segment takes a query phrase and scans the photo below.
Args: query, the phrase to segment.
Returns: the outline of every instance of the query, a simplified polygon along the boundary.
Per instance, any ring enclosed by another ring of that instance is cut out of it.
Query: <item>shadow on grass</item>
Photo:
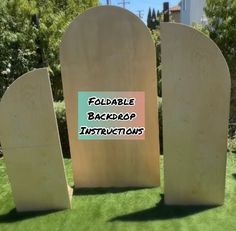
[[[151,189],[151,187],[132,187],[114,188],[77,188],[73,187],[73,194],[74,196],[85,195],[99,195],[111,193],[115,194],[116,193],[121,193],[129,191],[134,191],[146,189]]]
[[[175,219],[189,216],[195,214],[196,214],[209,209],[215,208],[218,206],[175,206],[165,205],[164,202],[164,197],[165,196],[161,195],[162,198],[161,198],[160,202],[157,203],[155,207],[150,208],[136,212],[115,217],[108,221],[112,222],[116,221],[129,222],[144,222],[149,221],[160,220]]]
[[[236,173],[233,173],[232,175],[235,180],[236,180]]]
[[[55,210],[41,211],[23,212],[17,212],[15,208],[11,210],[7,213],[5,214],[0,214],[0,223],[12,223],[29,219],[41,216],[47,215],[51,213],[59,212],[61,210]]]

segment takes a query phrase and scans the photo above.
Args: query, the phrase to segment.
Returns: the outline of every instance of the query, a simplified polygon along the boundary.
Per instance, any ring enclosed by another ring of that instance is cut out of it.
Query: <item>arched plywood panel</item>
[[[11,185],[14,200],[18,211],[22,211],[45,210],[70,208],[70,197],[66,179],[57,125],[53,108],[52,95],[47,68],[36,70],[23,75],[19,78],[10,86],[1,99],[0,108],[0,138],[2,146],[8,174]]]
[[[155,66],[155,48],[150,33],[144,24],[134,15],[128,11],[118,7],[108,6],[104,6],[91,9],[77,17],[70,25],[64,35],[60,51],[63,87],[66,107],[66,111],[70,145],[73,167],[74,178],[76,187],[111,187],[140,186],[154,186],[159,185],[159,148],[157,114],[157,86]],[[78,140],[78,114],[82,113],[82,109],[78,108],[78,92],[85,92],[102,92],[109,95],[113,93],[118,95],[122,92],[127,92],[131,95],[136,92],[142,92],[145,97],[145,102],[139,104],[140,107],[144,106],[145,122],[145,139],[141,140],[124,140],[122,136],[116,140]]]
[[[221,52],[214,42],[198,31],[190,27],[179,24],[162,23],[161,30],[162,68],[163,106],[164,156],[165,202],[169,204],[192,205],[219,205],[223,203],[224,199],[225,178],[227,143],[227,129],[229,113],[230,87],[230,74],[225,60]]]

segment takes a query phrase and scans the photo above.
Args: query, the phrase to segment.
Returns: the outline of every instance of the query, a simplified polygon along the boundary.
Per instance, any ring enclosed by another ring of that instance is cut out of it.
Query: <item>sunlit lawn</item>
[[[171,230],[175,231],[180,230],[191,230],[189,231],[199,230],[203,231],[207,230],[232,231],[236,230],[236,154],[228,154],[226,192],[225,202],[224,206],[214,208],[192,207],[178,207],[164,206],[162,198],[163,188],[141,189],[108,189],[80,190],[76,191],[73,200],[73,206],[72,210],[53,212],[25,213],[19,214],[15,212],[14,205],[5,169],[4,161],[0,159],[0,231],[21,231],[34,230],[38,231],[43,230],[51,231],[64,230],[79,230],[77,231],[86,230],[86,231],[93,230],[97,231],[112,230],[147,230],[145,231],[154,230]],[[72,181],[71,164],[70,160],[65,160],[68,178],[71,185],[73,185]]]

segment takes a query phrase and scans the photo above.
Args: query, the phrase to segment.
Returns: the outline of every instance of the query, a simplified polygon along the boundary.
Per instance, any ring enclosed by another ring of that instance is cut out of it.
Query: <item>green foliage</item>
[[[160,30],[152,30],[151,33],[155,46],[156,50],[156,67],[157,77],[157,81],[158,87],[157,85],[158,91],[157,93],[160,98],[162,95],[162,89],[161,72],[161,51],[160,34]]]
[[[162,98],[159,98],[158,96],[158,111],[159,127],[159,137],[160,149],[160,153],[163,154],[163,118],[162,103]]]
[[[60,137],[63,154],[63,155],[65,158],[69,158],[70,156],[70,150],[69,146],[68,133],[66,119],[65,105],[63,101],[59,102],[54,102],[54,110],[56,114],[58,126]]]
[[[231,93],[231,110],[230,114],[232,122],[236,122],[236,0],[217,0],[219,1],[211,0],[207,0],[206,3],[205,12],[208,19],[208,28],[210,36],[216,43],[218,45],[226,59],[230,69],[232,86]]]
[[[59,53],[59,46],[63,33],[70,22],[79,14],[90,7],[98,5],[98,0],[66,0],[50,0],[46,1],[40,0],[2,0],[0,4],[0,89],[0,98],[8,86],[17,78],[24,73],[35,68],[44,67],[49,67],[50,71],[54,98],[58,100],[62,99],[62,90],[60,74]]]
[[[215,41],[222,51],[227,60],[230,66],[232,63],[235,69],[236,57],[236,4],[236,0],[217,0],[219,1],[211,0],[207,0],[206,3],[205,12],[208,19],[208,29],[210,33],[210,37]]]
[[[0,98],[6,89],[17,77],[33,68],[36,64],[36,46],[34,41],[36,38],[36,29],[31,24],[31,16],[33,12],[31,4],[26,4],[26,1],[19,0],[17,1],[9,1],[3,0],[0,4],[0,67]]]
[[[233,123],[232,119],[231,121],[230,119],[229,124],[228,134],[229,138],[233,139],[231,138],[236,138],[236,123]]]
[[[228,151],[234,153],[236,153],[236,137],[232,139],[228,139]]]
[[[157,90],[158,100],[158,104],[159,128],[159,136],[160,148],[160,152],[163,153],[163,131],[162,112],[162,83],[161,64],[161,47],[160,34],[160,30],[151,30],[152,39],[153,39],[155,45],[156,53],[156,64],[157,82]]]
[[[209,31],[207,27],[208,26],[201,25],[203,24],[193,23],[192,26],[193,28],[201,32],[207,36],[208,38],[209,36]]]

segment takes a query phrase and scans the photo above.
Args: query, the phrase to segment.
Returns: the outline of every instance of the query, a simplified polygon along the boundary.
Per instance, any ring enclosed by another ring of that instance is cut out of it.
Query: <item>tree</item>
[[[151,8],[149,8],[147,19],[147,27],[150,28],[151,28],[152,19],[151,18],[152,14],[151,16]]]
[[[0,65],[0,98],[4,92],[9,85],[20,75],[35,66],[36,55],[35,51],[36,49],[34,41],[36,37],[36,31],[34,27],[30,26],[31,22],[31,15],[34,13],[30,4],[26,5],[21,1],[7,1],[5,0],[0,3]]]
[[[152,14],[152,18],[156,19],[156,14],[155,9],[153,9]]]
[[[0,5],[0,47],[1,51],[0,56],[0,98],[8,86],[18,77],[24,73],[35,68],[44,67],[49,67],[51,80],[54,97],[54,99],[59,100],[63,99],[62,92],[62,88],[60,75],[59,46],[63,33],[70,22],[79,14],[90,7],[98,5],[98,0],[14,0],[1,0]]]
[[[156,14],[155,9],[152,10],[152,12],[150,7],[149,10],[147,20],[147,27],[151,30],[156,30],[159,25],[160,24]]]
[[[225,57],[229,67],[231,75],[231,82],[232,86],[231,93],[231,110],[230,115],[231,119],[235,124],[236,120],[236,0],[217,0],[219,1],[211,0],[207,0],[206,3],[205,12],[208,19],[208,25],[207,25],[209,32],[210,36],[220,48],[222,52]]]

